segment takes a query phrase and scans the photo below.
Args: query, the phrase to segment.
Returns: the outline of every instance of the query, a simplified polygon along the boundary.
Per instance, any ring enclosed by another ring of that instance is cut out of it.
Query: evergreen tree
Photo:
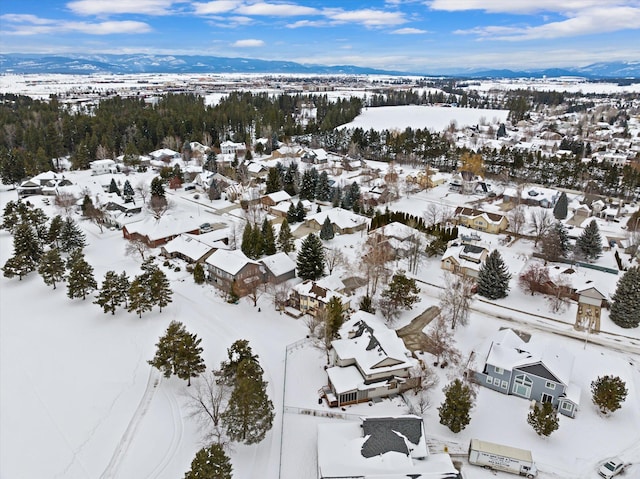
[[[545,402],[540,405],[536,405],[533,410],[528,413],[527,419],[527,423],[530,424],[539,436],[548,436],[553,432],[559,428],[559,421],[557,412],[550,402]]]
[[[56,215],[51,221],[47,237],[47,241],[49,244],[53,244],[58,248],[58,242],[64,222],[61,215]]]
[[[229,401],[228,407],[222,415],[222,420],[230,440],[241,442],[248,445],[260,442],[271,428],[274,418],[273,405],[266,392],[267,382],[263,380],[263,371],[258,362],[250,359],[245,359],[238,364],[234,386]]]
[[[317,181],[316,188],[315,196],[318,201],[331,201],[331,187],[329,181],[328,173],[326,171],[322,171],[319,176]]]
[[[568,233],[564,225],[558,221],[554,225],[541,239],[541,247],[544,258],[550,261],[557,261],[565,257],[569,251],[569,242]]]
[[[448,427],[453,433],[458,433],[464,429],[470,423],[470,411],[474,403],[474,396],[473,392],[469,386],[459,379],[456,379],[444,388],[445,396],[445,400],[438,409],[441,424]]]
[[[321,240],[315,234],[311,233],[302,241],[297,257],[297,264],[298,276],[303,279],[317,280],[324,275],[324,252]]]
[[[77,249],[83,249],[86,245],[85,234],[80,229],[75,221],[68,217],[64,219],[60,232],[59,237],[60,250],[67,253]]]
[[[146,275],[140,275],[135,277],[133,281],[130,284],[128,291],[128,312],[136,312],[141,319],[143,313],[152,310],[154,303],[148,293],[148,288],[146,284]]]
[[[117,194],[119,197],[121,194],[120,190],[118,187],[114,178],[112,178],[110,183],[109,190],[108,192]]]
[[[299,221],[297,220],[298,216],[297,209],[293,202],[291,202],[290,206],[287,212],[286,221],[287,219],[288,223],[294,224]]]
[[[261,231],[263,247],[263,253],[268,256],[272,255],[276,253],[275,235],[273,227],[271,223],[265,218],[262,225],[262,231]]]
[[[188,381],[188,386],[190,386],[190,380],[206,370],[205,364],[201,356],[202,350],[200,346],[201,339],[197,338],[197,335],[189,333],[181,322],[172,321],[166,331],[156,344],[156,353],[153,359],[148,361],[148,363],[162,372],[167,379],[173,374],[184,380]]]
[[[124,270],[119,276],[118,274],[117,283],[117,287],[121,297],[123,298],[124,307],[128,309],[128,303],[130,283],[129,278]]]
[[[221,362],[220,369],[214,373],[224,384],[233,385],[235,381],[238,367],[240,363],[244,360],[258,361],[258,356],[254,354],[247,340],[240,339],[235,341],[227,350],[227,360]]]
[[[65,265],[57,248],[53,248],[45,252],[41,257],[38,271],[47,285],[52,285],[54,290],[56,288],[56,283],[62,281],[65,275]]]
[[[84,301],[87,294],[97,289],[97,283],[93,274],[93,267],[87,262],[81,249],[75,249],[71,253],[67,262],[68,273],[67,278],[67,296],[72,299],[81,297]]]
[[[20,280],[29,273],[36,269],[36,263],[31,258],[24,254],[18,254],[10,257],[2,268],[4,277],[13,278],[14,276],[18,276]]]
[[[218,200],[221,198],[221,193],[220,188],[216,179],[214,177],[211,181],[208,191],[208,196],[211,201]]]
[[[332,296],[326,306],[326,317],[327,337],[334,339],[338,337],[338,333],[344,322],[344,313],[342,301],[338,296]]]
[[[320,231],[319,235],[321,239],[326,241],[334,238],[334,230],[328,215],[327,215]]]
[[[364,295],[360,301],[359,305],[359,309],[366,312],[373,314],[375,314],[375,310],[371,296],[367,295]]]
[[[628,393],[625,382],[620,377],[605,375],[598,378],[591,383],[592,400],[599,409],[601,413],[606,415],[619,409],[626,398]]]
[[[596,221],[594,219],[585,227],[581,235],[576,241],[576,246],[580,254],[587,260],[594,260],[602,255],[602,241]]]
[[[266,188],[265,193],[268,194],[276,192],[282,190],[281,179],[280,173],[276,167],[271,167],[268,171],[266,182]]]
[[[156,267],[149,275],[147,281],[146,281],[150,296],[154,305],[158,305],[160,312],[165,307],[172,302],[172,292],[169,281],[165,273],[161,269]]]
[[[295,248],[293,241],[293,237],[291,233],[287,219],[284,219],[281,225],[278,237],[278,248],[283,252],[288,253],[294,250]]]
[[[300,199],[305,200],[313,201],[315,198],[318,176],[317,170],[314,168],[310,168],[305,171],[302,176],[300,187],[299,195]]]
[[[303,222],[306,216],[306,211],[301,201],[298,201],[297,205],[296,206],[296,221],[298,222]]]
[[[203,167],[206,170],[215,173],[218,171],[217,164],[217,155],[215,152],[211,151],[207,156],[207,158]]]
[[[135,195],[134,191],[128,179],[126,179],[123,188],[123,196],[130,199],[134,197]]]
[[[292,162],[287,168],[282,178],[282,189],[287,192],[291,196],[295,196],[299,178],[298,166],[296,162]]]
[[[218,444],[211,444],[210,446],[200,449],[197,453],[191,464],[190,470],[185,474],[184,479],[232,479],[232,466],[230,460],[226,454],[222,445]]]
[[[165,193],[164,184],[162,178],[158,177],[154,177],[151,182],[151,184],[150,191],[152,196],[160,197],[161,198],[165,198]]]
[[[568,214],[568,199],[566,193],[562,192],[555,205],[553,211],[554,217],[559,220],[562,220],[566,218]]]
[[[342,188],[338,185],[334,186],[333,186],[331,190],[331,194],[330,198],[334,207],[341,205],[343,195]]]
[[[254,251],[253,246],[254,248],[253,241],[254,238],[253,233],[253,228],[250,222],[247,222],[243,231],[241,246],[241,251],[249,258],[253,257]]]
[[[249,257],[252,259],[257,259],[262,256],[264,244],[263,243],[263,238],[261,230],[256,224],[251,231],[251,247],[250,249],[252,254]]]
[[[105,275],[101,288],[94,303],[102,307],[105,314],[109,312],[113,315],[115,314],[115,310],[125,302],[126,298],[126,291],[123,291],[120,284],[120,276],[114,271],[108,271]]]
[[[404,271],[398,271],[392,278],[387,289],[382,292],[382,297],[390,301],[393,307],[396,309],[400,308],[405,309],[412,309],[413,304],[419,300],[418,294],[421,290],[417,287],[415,279],[407,277]]]
[[[24,256],[30,260],[35,266],[39,262],[43,252],[42,245],[33,228],[29,223],[21,223],[16,226],[13,239],[14,251],[14,256]]]
[[[203,265],[201,263],[197,263],[194,267],[193,272],[194,282],[199,285],[204,284],[205,280],[205,273]]]
[[[477,283],[478,286],[477,291],[480,295],[493,300],[503,298],[507,296],[509,289],[509,281],[511,277],[505,264],[498,250],[493,250],[489,255],[484,263],[480,268]]]
[[[617,325],[623,328],[634,328],[640,326],[640,266],[633,266],[627,270],[618,282],[615,293],[612,297],[612,302],[609,317]]]

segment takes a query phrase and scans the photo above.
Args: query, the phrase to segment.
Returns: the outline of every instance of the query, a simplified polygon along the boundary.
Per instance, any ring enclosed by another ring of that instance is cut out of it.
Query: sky
[[[0,5],[0,52],[52,54],[141,53],[168,55],[205,55],[293,61],[306,64],[333,65],[350,65],[417,73],[456,71],[467,69],[577,67],[603,61],[640,61],[640,0],[402,0],[298,1],[215,0],[211,1],[159,0],[1,0]]]

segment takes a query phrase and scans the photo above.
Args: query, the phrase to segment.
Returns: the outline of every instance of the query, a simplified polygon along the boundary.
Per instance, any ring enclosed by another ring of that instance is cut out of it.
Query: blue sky
[[[479,68],[541,68],[561,66],[581,66],[600,61],[640,61],[640,0],[406,0],[338,1],[216,0],[212,1],[152,0],[1,0],[0,5],[0,51],[4,53],[88,54],[115,53],[192,54],[282,60],[329,65],[349,64],[376,68],[423,73]]]

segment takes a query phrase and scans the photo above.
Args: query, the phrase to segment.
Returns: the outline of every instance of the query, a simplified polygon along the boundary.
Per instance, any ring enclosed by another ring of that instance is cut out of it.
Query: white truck
[[[509,446],[502,445],[476,439],[472,439],[470,443],[468,460],[470,464],[482,466],[489,469],[514,473],[531,479],[537,475],[537,470],[530,451]]]

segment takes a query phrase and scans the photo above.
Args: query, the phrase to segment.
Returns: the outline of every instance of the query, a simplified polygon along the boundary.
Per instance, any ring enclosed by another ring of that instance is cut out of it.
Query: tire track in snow
[[[146,477],[147,479],[159,477],[162,472],[165,471],[176,455],[183,438],[184,432],[184,425],[179,406],[174,394],[163,389],[162,392],[168,400],[171,409],[171,413],[173,421],[173,433],[171,442],[161,461]]]
[[[158,385],[161,379],[159,372],[155,368],[150,367],[148,381],[143,395],[124,433],[115,449],[110,461],[100,477],[100,479],[107,479],[116,477],[119,466],[120,467],[123,458],[132,442],[138,427],[142,419],[148,410]]]

